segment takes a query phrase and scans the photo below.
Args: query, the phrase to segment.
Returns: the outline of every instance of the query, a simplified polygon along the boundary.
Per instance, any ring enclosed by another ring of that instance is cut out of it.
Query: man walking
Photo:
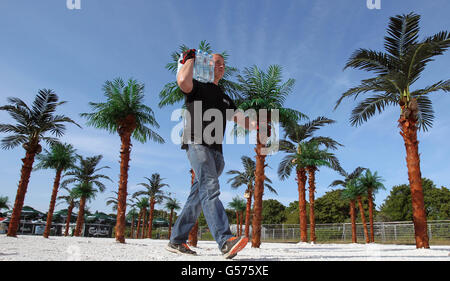
[[[226,109],[236,110],[236,106],[231,98],[226,95],[218,85],[224,74],[225,69],[224,58],[218,54],[213,55],[215,66],[213,83],[203,83],[193,79],[193,71],[195,56],[195,48],[183,53],[182,66],[177,77],[178,85],[185,96],[187,115],[186,122],[183,133],[183,143],[182,148],[187,150],[187,156],[195,173],[195,179],[186,203],[173,228],[167,250],[176,253],[196,255],[186,244],[189,232],[194,225],[202,209],[209,228],[220,250],[225,258],[231,259],[248,244],[248,237],[233,237],[225,210],[219,198],[220,190],[218,179],[224,168],[224,159],[222,153],[222,144],[226,123]],[[256,124],[243,117],[243,113],[237,112],[230,118],[246,129],[255,129]],[[204,112],[217,113],[221,112],[210,118],[204,118]],[[212,130],[207,128],[216,127]],[[199,120],[196,116],[201,116]],[[212,124],[217,126],[208,126]]]

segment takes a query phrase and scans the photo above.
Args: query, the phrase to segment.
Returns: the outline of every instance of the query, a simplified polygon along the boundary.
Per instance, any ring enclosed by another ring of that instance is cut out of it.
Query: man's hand
[[[185,64],[187,60],[191,59],[195,59],[196,49],[190,49],[184,52],[183,53],[183,58],[180,63],[183,64]]]

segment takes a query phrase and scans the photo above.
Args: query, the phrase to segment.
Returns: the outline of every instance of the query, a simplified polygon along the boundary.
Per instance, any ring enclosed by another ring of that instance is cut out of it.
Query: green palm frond
[[[361,94],[372,93],[371,97],[367,98],[353,110],[350,120],[353,126],[357,126],[366,121],[377,111],[381,113],[387,105],[399,105],[403,110],[409,106],[409,101],[415,97],[422,112],[418,112],[418,116],[412,115],[411,119],[417,117],[417,128],[425,131],[431,128],[434,117],[434,113],[431,106],[431,101],[427,98],[421,98],[429,93],[439,91],[450,92],[450,80],[440,81],[423,89],[411,91],[411,87],[420,77],[428,63],[434,61],[435,57],[443,54],[450,46],[450,32],[443,31],[428,37],[421,41],[418,40],[420,15],[412,13],[406,15],[398,15],[390,18],[384,45],[386,53],[363,49],[356,50],[346,63],[345,69],[350,67],[375,73],[377,76],[369,79],[363,80],[361,84],[346,91],[336,102],[335,109],[339,106],[344,98],[351,97],[355,99]]]
[[[71,144],[64,144],[58,143],[50,147],[52,149],[49,151],[44,148],[44,153],[37,155],[36,159],[38,160],[38,164],[34,168],[35,170],[44,169],[51,169],[60,170],[64,171],[73,167],[74,167],[77,158],[75,154],[75,150]]]
[[[298,143],[308,138],[312,137],[314,132],[326,125],[335,123],[335,121],[326,117],[320,116],[313,120],[300,125],[295,123],[288,126],[284,126],[285,132],[285,138],[287,137],[294,142]]]
[[[180,202],[176,201],[178,200],[174,198],[168,198],[166,204],[165,203],[165,208],[169,210],[177,210],[181,209]]]
[[[159,174],[155,173],[151,175],[151,178],[145,177],[144,177],[147,181],[147,183],[141,183],[137,184],[145,188],[143,191],[139,191],[135,192],[132,196],[134,198],[144,195],[155,199],[158,203],[162,201],[164,199],[168,198],[162,189],[164,187],[169,187],[169,185],[165,183],[163,183],[164,178],[161,178]]]
[[[351,67],[352,68],[369,71],[371,71],[377,74],[383,75],[384,74],[388,74],[390,70],[392,70],[396,63],[393,58],[383,52],[379,52],[371,50],[363,49],[359,49],[353,53],[345,65],[344,70]]]
[[[0,196],[0,210],[4,209],[8,209],[8,211],[11,207],[9,203],[9,200],[7,196]]]
[[[351,88],[344,93],[338,100],[335,105],[334,109],[335,111],[344,98],[348,97],[353,96],[355,101],[359,95],[362,94],[371,92],[376,93],[394,93],[398,94],[401,90],[396,83],[393,75],[387,75],[385,76],[379,77],[363,80],[361,84],[358,86]]]
[[[104,192],[106,186],[98,179],[106,179],[112,182],[112,180],[107,176],[102,174],[98,174],[98,172],[109,167],[106,166],[98,168],[98,166],[103,157],[101,154],[96,156],[83,158],[81,155],[77,155],[78,161],[79,159],[79,164],[71,167],[63,176],[64,180],[62,181],[61,185],[64,189],[69,184],[75,183],[75,187],[71,190],[78,196],[88,198],[94,198],[97,192]]]
[[[231,183],[231,188],[237,188],[241,186],[244,186],[248,188],[253,188],[254,186],[255,178],[256,164],[254,160],[247,156],[241,156],[241,161],[244,168],[244,171],[235,170],[231,170],[227,171],[227,175],[232,175],[233,177],[227,180],[227,183]],[[269,177],[265,177],[264,184],[266,188],[273,193],[277,194],[275,189],[271,185],[272,182]]]
[[[245,111],[250,109],[255,110],[258,115],[260,110],[278,110],[279,116],[279,120],[275,121],[284,125],[294,123],[302,119],[307,119],[306,115],[296,110],[288,108],[284,106],[287,97],[292,91],[295,80],[293,79],[289,79],[283,83],[281,66],[276,65],[272,65],[268,67],[267,73],[257,67],[258,66],[246,67],[237,77],[241,99],[236,101],[236,106]]]
[[[343,146],[343,145],[329,137],[324,137],[318,136],[320,137],[313,137],[308,141],[315,142],[320,145],[323,145],[328,149],[338,150],[338,146]]]
[[[143,103],[144,97],[144,84],[130,78],[126,84],[122,78],[117,78],[112,81],[106,81],[103,86],[103,92],[108,101],[101,103],[89,103],[93,111],[90,113],[82,113],[81,116],[87,118],[87,125],[106,130],[112,133],[119,132],[120,125],[122,120],[129,116],[134,116],[136,128],[133,132],[133,138],[142,143],[151,140],[160,143],[164,143],[164,139],[160,136],[149,127],[160,128],[157,122],[152,109]]]
[[[333,181],[330,185],[330,187],[338,186],[339,185],[344,187],[350,182],[357,179],[367,168],[359,167],[357,167],[352,173],[348,174],[344,169],[340,168],[337,170],[340,175],[345,178],[342,180],[337,180]]]
[[[377,172],[372,173],[369,169],[367,169],[365,174],[361,175],[358,179],[361,186],[363,188],[367,190],[370,189],[375,193],[380,190],[384,190],[386,189],[382,182],[384,181],[377,173]]]
[[[358,126],[360,125],[374,115],[378,110],[378,113],[382,113],[386,106],[393,105],[397,104],[397,101],[394,95],[388,93],[380,94],[369,97],[364,100],[358,104],[358,106],[353,109],[350,119],[351,126]]]
[[[428,131],[428,128],[431,128],[434,118],[434,111],[432,107],[432,103],[428,96],[419,96],[417,99],[418,109],[418,113],[417,120],[419,128],[420,129],[424,131]]]
[[[411,46],[417,43],[419,28],[420,15],[412,13],[406,15],[399,15],[390,18],[390,22],[387,31],[389,35],[385,37],[385,47],[388,53],[393,57],[400,60],[409,50]]]
[[[407,74],[406,80],[409,86],[410,85],[414,84],[429,62],[434,61],[434,57],[443,54],[450,46],[450,33],[444,31],[429,37],[422,41],[410,47],[410,51],[407,53],[403,59],[402,72]]]
[[[449,80],[443,81],[442,80],[434,84],[423,89],[416,90],[411,93],[411,96],[416,98],[422,96],[426,95],[430,93],[442,90],[442,91],[446,92],[450,92],[450,78]]]
[[[57,143],[57,139],[45,135],[50,134],[58,138],[64,134],[66,129],[65,123],[71,123],[80,127],[75,121],[63,115],[55,115],[57,107],[65,103],[64,101],[60,102],[58,96],[51,89],[43,89],[39,91],[34,100],[31,107],[26,104],[23,100],[13,97],[8,98],[9,105],[1,106],[0,110],[5,111],[12,117],[16,124],[0,124],[0,132],[13,134],[2,139],[1,146],[4,149],[11,149],[23,144],[30,144],[29,148],[35,148],[42,139],[49,144],[53,144]]]
[[[246,210],[246,203],[244,199],[237,197],[239,196],[234,196],[236,197],[233,197],[231,202],[229,202],[228,207],[236,211],[237,212],[241,212]]]
[[[280,163],[278,169],[278,175],[281,180],[285,180],[285,179],[289,178],[293,168],[297,166],[292,161],[296,159],[296,158],[295,154],[286,154]]]
[[[358,183],[358,182],[356,179],[352,179],[346,183],[344,187],[345,187],[341,194],[342,199],[353,200],[357,199],[357,197],[362,195],[363,194],[363,190]]]
[[[342,180],[336,180],[332,182],[329,186],[330,187],[340,186],[344,186],[345,188],[345,182]]]

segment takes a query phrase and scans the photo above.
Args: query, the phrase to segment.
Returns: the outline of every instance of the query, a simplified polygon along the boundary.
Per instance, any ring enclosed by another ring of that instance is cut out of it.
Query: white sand
[[[165,250],[167,240],[137,239],[127,239],[125,244],[116,243],[114,239],[110,238],[51,237],[47,239],[40,236],[20,236],[16,238],[8,237],[3,234],[0,238],[0,261],[15,260],[23,261],[28,260],[44,261],[51,260],[61,261],[72,260],[101,260],[116,261],[120,260],[159,261],[184,261],[188,260],[199,261],[207,260],[220,261],[225,261],[214,241],[198,241],[198,248],[193,248],[199,256],[189,256],[173,254]],[[385,260],[408,261],[415,260],[450,261],[450,246],[431,246],[431,249],[417,249],[412,245],[352,244],[318,244],[312,245],[308,243],[289,244],[285,243],[262,243],[260,249],[252,248],[250,242],[247,247],[235,257],[232,261],[308,261],[313,260],[325,261],[356,260],[360,261],[373,260]]]

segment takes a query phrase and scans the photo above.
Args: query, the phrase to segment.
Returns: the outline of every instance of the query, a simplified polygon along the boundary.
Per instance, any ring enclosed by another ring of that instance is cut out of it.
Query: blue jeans
[[[221,250],[227,239],[233,236],[230,230],[228,219],[224,208],[219,198],[220,192],[219,182],[218,178],[221,174],[224,168],[224,162],[223,155],[219,152],[205,146],[197,144],[188,144],[187,156],[195,173],[195,177],[190,194],[184,207],[173,228],[170,240],[174,244],[186,243],[190,231],[195,224],[199,216],[202,209],[210,231]]]

